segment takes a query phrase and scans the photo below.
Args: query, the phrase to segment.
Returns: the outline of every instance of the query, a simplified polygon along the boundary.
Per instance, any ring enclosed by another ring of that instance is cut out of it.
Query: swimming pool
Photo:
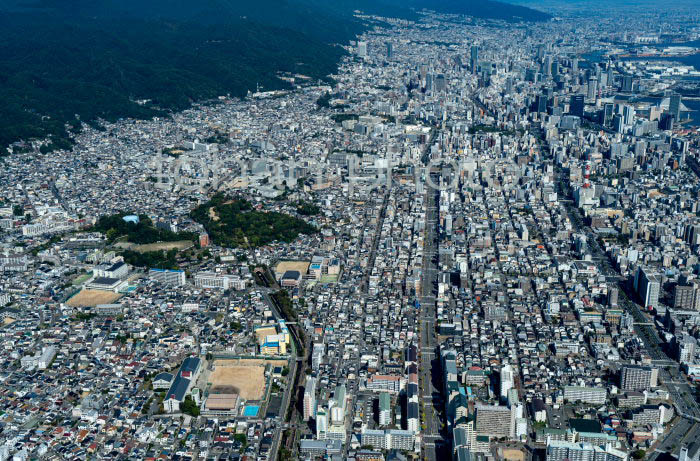
[[[248,417],[255,417],[258,415],[260,406],[255,405],[248,405],[244,407],[243,416]]]

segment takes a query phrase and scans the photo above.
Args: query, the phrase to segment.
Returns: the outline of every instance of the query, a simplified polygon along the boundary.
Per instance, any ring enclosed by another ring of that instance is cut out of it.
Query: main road
[[[445,442],[441,432],[442,425],[437,406],[442,407],[442,390],[435,387],[433,382],[441,382],[440,377],[435,375],[440,373],[437,337],[436,332],[436,288],[438,280],[438,212],[439,194],[437,190],[430,185],[437,183],[437,175],[433,174],[433,181],[426,181],[426,203],[424,251],[423,255],[419,321],[420,340],[419,349],[419,385],[420,391],[423,452],[424,458],[430,461],[435,461],[439,459],[438,450]]]

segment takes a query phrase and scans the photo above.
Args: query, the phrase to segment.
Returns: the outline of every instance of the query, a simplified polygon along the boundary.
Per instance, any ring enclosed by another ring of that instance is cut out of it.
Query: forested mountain
[[[284,88],[286,84],[276,77],[279,71],[302,73],[319,79],[333,72],[344,50],[336,45],[352,39],[365,26],[351,14],[357,9],[378,14],[416,18],[414,9],[429,8],[468,14],[503,16],[486,7],[495,2],[446,0],[329,0],[0,0],[0,114],[0,147],[21,139],[51,136],[56,146],[67,146],[65,125],[79,127],[78,120],[89,122],[99,119],[114,120],[121,117],[149,117],[166,111],[183,109],[193,102],[225,94],[240,96],[259,85],[266,89]],[[151,100],[146,105],[137,104],[136,100]],[[534,11],[513,6],[521,17],[521,10]]]

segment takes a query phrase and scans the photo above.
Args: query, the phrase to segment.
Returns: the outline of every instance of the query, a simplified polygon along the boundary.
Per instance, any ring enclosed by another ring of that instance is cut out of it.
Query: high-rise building
[[[634,80],[632,75],[623,75],[622,80],[622,89],[621,87],[622,92],[631,93],[633,90],[633,84]]]
[[[476,73],[478,69],[478,46],[475,45],[471,46],[470,64],[472,73]]]
[[[681,111],[681,95],[675,92],[670,95],[669,108],[669,113],[673,116],[676,121],[680,120]]]
[[[591,100],[595,100],[597,96],[598,86],[598,79],[594,77],[591,77],[588,82],[588,86],[587,99]]]
[[[326,409],[318,407],[315,417],[316,435],[317,440],[325,440],[327,435],[328,425],[328,415]]]
[[[367,55],[367,42],[365,41],[358,41],[357,44],[357,55],[360,57],[366,57]]]
[[[546,52],[545,46],[542,44],[536,46],[536,53],[537,59],[543,59],[545,55],[545,50]]]
[[[609,126],[612,122],[614,114],[614,104],[612,103],[607,103],[604,105],[603,112],[603,123],[605,126]]]
[[[658,306],[658,302],[661,286],[661,276],[652,272],[647,268],[639,267],[635,276],[634,285],[636,291],[643,303],[643,306],[648,307],[655,308]]]
[[[677,285],[674,289],[674,297],[673,306],[675,309],[690,310],[695,309],[696,305],[695,300],[696,302],[697,286],[695,285]]]
[[[393,45],[391,42],[387,42],[386,45],[387,58],[391,59],[393,56]]]
[[[510,364],[503,366],[500,372],[500,396],[502,401],[505,401],[507,399],[509,390],[514,387],[514,375],[512,366]]]
[[[637,366],[624,366],[621,371],[621,390],[643,391],[658,386],[658,369],[656,368]]]
[[[547,77],[551,77],[552,75],[552,65],[553,59],[551,55],[546,55],[544,59],[543,66],[543,74],[547,76]]]
[[[615,114],[612,119],[612,127],[616,132],[621,133],[624,131],[625,126],[623,118],[620,114]]]
[[[698,349],[698,340],[689,334],[681,333],[677,333],[672,340],[671,348],[677,360],[682,363],[694,363],[696,359],[696,353]]]
[[[664,113],[661,117],[659,123],[659,128],[662,130],[673,130],[675,118],[672,115],[668,113]]]
[[[634,120],[635,114],[635,110],[633,106],[629,105],[624,105],[622,108],[622,113],[623,121],[626,126],[632,125]]]
[[[444,74],[439,74],[435,77],[434,88],[436,92],[442,92],[446,91],[446,78]]]
[[[386,392],[380,393],[379,402],[378,409],[379,407],[379,413],[378,418],[379,424],[383,426],[391,424],[391,398],[390,394]]]
[[[569,112],[570,114],[578,117],[583,118],[584,114],[584,110],[585,104],[583,95],[578,94],[576,95],[572,95],[570,99],[570,107]]]
[[[306,380],[303,402],[303,417],[304,421],[308,421],[310,418],[314,417],[316,408],[316,377],[308,376]]]
[[[514,437],[515,431],[515,411],[504,406],[487,405],[483,404],[477,404],[475,409],[476,411],[476,433],[479,435],[499,438],[504,437],[510,438]]]
[[[513,89],[513,78],[509,76],[510,77],[507,77],[504,90],[505,90],[505,94],[509,94],[512,93]]]

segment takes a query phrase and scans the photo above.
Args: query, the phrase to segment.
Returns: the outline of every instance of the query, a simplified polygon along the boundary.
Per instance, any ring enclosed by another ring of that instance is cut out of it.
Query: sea
[[[658,57],[622,58],[626,60],[635,60],[677,62],[684,65],[693,66],[696,70],[700,70],[700,53],[692,55],[675,57],[671,58],[665,57]],[[683,98],[682,103],[690,110],[682,113],[682,120],[689,118],[693,121],[687,123],[690,126],[700,126],[700,100]],[[695,47],[700,48],[700,40],[678,43],[667,43],[653,44],[654,47],[683,46]],[[591,63],[599,62],[603,60],[604,51],[596,51],[582,56],[582,58]],[[640,100],[646,102],[661,102],[660,98],[647,97]],[[698,77],[687,77],[688,80],[700,80]]]

